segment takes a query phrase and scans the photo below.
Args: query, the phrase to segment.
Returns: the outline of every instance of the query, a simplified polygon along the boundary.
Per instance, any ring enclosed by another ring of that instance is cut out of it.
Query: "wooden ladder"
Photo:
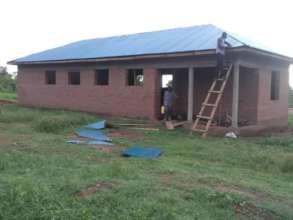
[[[232,70],[232,64],[224,68],[224,71],[226,71],[226,73],[223,79],[219,78],[216,78],[213,82],[203,103],[202,104],[199,114],[196,117],[196,119],[191,129],[193,131],[201,133],[204,138],[207,136],[210,127],[213,119],[215,115],[216,111],[221,99],[228,79]],[[208,116],[203,114],[207,108],[212,108],[208,110],[210,110],[210,114]],[[211,101],[212,96],[216,96],[217,97],[213,97],[215,101],[214,103],[210,103]],[[219,86],[220,88],[219,90],[215,90],[216,86]],[[216,85],[220,83],[222,83],[220,85]],[[206,124],[201,124],[202,122]]]

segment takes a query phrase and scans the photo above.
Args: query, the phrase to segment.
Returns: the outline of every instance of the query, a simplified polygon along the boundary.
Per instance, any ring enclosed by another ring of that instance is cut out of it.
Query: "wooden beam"
[[[232,106],[232,127],[234,128],[238,128],[238,117],[239,99],[239,70],[240,72],[239,65],[239,61],[236,61],[234,64],[233,82],[233,89]]]
[[[194,69],[193,67],[189,67],[188,74],[188,105],[187,120],[189,121],[193,121],[193,110],[194,90]]]

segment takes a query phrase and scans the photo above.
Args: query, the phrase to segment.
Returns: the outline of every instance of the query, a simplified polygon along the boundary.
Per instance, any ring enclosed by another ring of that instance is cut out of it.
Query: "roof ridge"
[[[78,42],[90,40],[104,39],[109,38],[123,37],[126,36],[137,35],[151,33],[161,32],[168,31],[191,28],[207,26],[214,26],[211,24],[200,24],[202,25],[197,25],[183,26],[179,27],[169,28],[158,30],[153,30],[141,32],[137,32],[128,34],[120,34],[108,36],[98,37],[94,38],[90,38],[78,41],[75,42]],[[74,43],[73,41],[72,43]]]

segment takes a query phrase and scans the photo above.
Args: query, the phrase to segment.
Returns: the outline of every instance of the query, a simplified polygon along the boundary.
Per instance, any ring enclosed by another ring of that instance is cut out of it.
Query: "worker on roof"
[[[226,43],[227,33],[225,32],[223,32],[221,36],[221,37],[218,38],[217,43],[216,53],[217,57],[217,68],[218,78],[224,78],[224,74],[225,56],[225,48],[227,47],[231,47],[231,43],[230,45],[227,41]]]

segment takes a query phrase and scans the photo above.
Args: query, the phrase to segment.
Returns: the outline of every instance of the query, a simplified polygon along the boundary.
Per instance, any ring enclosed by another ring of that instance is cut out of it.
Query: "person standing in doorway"
[[[218,78],[224,78],[224,72],[225,58],[226,50],[225,52],[226,47],[231,47],[231,46],[227,41],[226,43],[227,33],[225,32],[223,32],[221,36],[221,37],[218,38],[217,43],[216,53],[217,57],[217,70]]]
[[[165,115],[165,119],[166,121],[170,121],[172,120],[173,108],[174,101],[175,97],[175,94],[171,85],[168,85],[168,87],[164,94],[163,100]]]

